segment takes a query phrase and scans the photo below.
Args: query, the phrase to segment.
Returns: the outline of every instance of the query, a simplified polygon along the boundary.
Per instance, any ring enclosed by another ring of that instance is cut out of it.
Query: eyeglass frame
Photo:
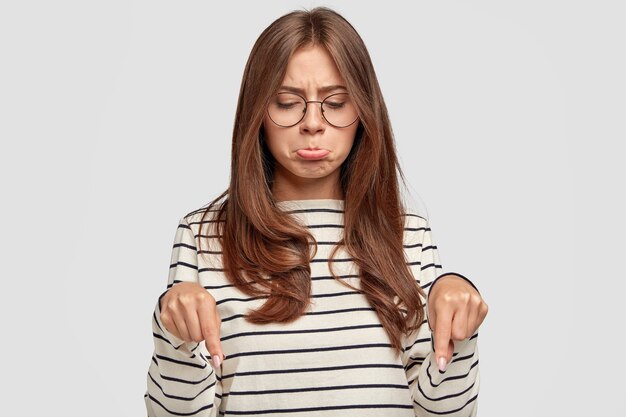
[[[274,121],[271,116],[269,110],[269,102],[266,107],[266,111],[271,121],[275,124],[280,127],[292,127],[300,123],[305,117],[307,113],[308,109],[308,103],[320,103],[320,112],[323,119],[327,123],[332,126],[336,128],[345,128],[350,126],[360,119],[357,110],[357,116],[354,121],[345,126],[339,126],[335,125],[328,121],[324,115],[323,107],[323,103],[329,98],[335,95],[342,94],[350,94],[346,92],[340,92],[331,94],[323,99],[322,101],[317,100],[313,100],[307,101],[306,98],[299,94],[294,92],[283,91],[273,94],[270,99],[280,94],[292,94],[302,98],[305,104],[305,108],[302,117],[295,123],[291,125],[281,125]]]

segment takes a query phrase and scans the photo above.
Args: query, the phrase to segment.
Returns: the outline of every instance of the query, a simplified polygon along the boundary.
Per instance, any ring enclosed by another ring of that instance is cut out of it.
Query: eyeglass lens
[[[268,108],[269,116],[276,124],[287,127],[292,126],[298,123],[304,118],[306,106],[305,100],[297,94],[289,93],[277,93],[271,100]],[[322,113],[327,122],[336,127],[345,127],[353,123],[357,117],[357,111],[348,93],[336,93],[325,98],[322,104]],[[319,103],[309,103],[309,105],[316,105]]]

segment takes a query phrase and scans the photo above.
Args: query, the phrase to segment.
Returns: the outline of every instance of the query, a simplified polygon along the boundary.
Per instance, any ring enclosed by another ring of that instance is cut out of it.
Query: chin
[[[328,176],[330,174],[335,171],[336,168],[325,165],[319,165],[317,166],[308,168],[304,168],[298,167],[300,168],[293,171],[292,170],[292,174],[306,177],[315,178]]]
[[[323,178],[329,175],[325,172],[318,172],[320,173],[312,172],[292,172],[292,176],[293,175],[300,178],[314,179]]]

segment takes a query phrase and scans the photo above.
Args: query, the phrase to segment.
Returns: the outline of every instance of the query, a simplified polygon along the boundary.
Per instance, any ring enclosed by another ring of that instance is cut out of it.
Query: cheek
[[[346,158],[349,153],[354,145],[355,140],[354,139],[356,133],[356,129],[354,129],[344,138],[343,139],[341,147],[342,149],[342,153]]]
[[[277,144],[275,140],[273,140],[273,136],[270,134],[266,132],[265,140],[267,148],[268,148],[269,152],[273,155],[275,159],[279,159],[280,157],[280,149],[277,148]]]
[[[277,144],[277,140],[276,139],[277,133],[270,120],[269,124],[266,119],[263,127],[264,131],[264,139],[267,147],[274,156],[278,149],[276,148]]]

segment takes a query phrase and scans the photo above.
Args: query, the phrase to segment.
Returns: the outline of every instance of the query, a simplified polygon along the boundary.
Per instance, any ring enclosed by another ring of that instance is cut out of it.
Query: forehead
[[[343,84],[343,79],[333,59],[326,49],[318,45],[312,46],[310,45],[296,50],[290,59],[288,63],[285,76],[283,80],[283,84],[294,86],[313,92],[320,86],[335,84]]]

